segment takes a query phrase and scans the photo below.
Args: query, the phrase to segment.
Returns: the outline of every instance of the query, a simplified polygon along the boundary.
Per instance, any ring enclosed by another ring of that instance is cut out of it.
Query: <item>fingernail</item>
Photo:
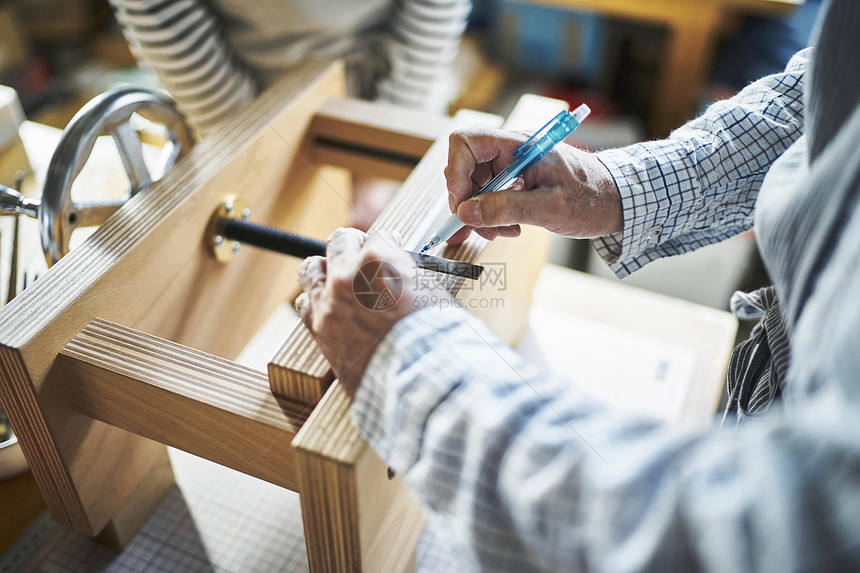
[[[465,202],[460,205],[458,211],[458,216],[463,223],[469,225],[478,226],[482,224],[482,217],[479,203],[477,199],[472,199]]]
[[[455,199],[453,193],[449,192],[448,195],[449,210],[453,212],[454,211]]]

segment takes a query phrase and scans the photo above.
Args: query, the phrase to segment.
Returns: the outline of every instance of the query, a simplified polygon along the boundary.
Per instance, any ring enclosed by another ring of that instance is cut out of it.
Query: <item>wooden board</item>
[[[676,391],[684,398],[677,412],[667,403],[656,413],[640,408],[639,413],[649,414],[671,424],[707,425],[712,423],[720,394],[725,389],[725,371],[734,344],[738,323],[731,313],[633,286],[617,280],[604,278],[547,264],[534,290],[535,300],[530,328],[539,331],[542,336],[565,336],[541,315],[571,324],[579,322],[590,326],[589,331],[604,334],[615,329],[622,335],[631,335],[649,343],[652,353],[662,345],[683,350],[684,355],[693,357],[692,366],[683,387]],[[570,368],[562,370],[568,374],[576,371],[577,352],[573,352],[568,359],[557,359],[559,363],[570,362]],[[624,383],[616,382],[605,386],[623,393]],[[600,397],[613,404],[612,398],[603,393]],[[584,380],[583,384],[587,391],[591,381]],[[647,374],[643,371],[640,379],[647,380]],[[615,404],[627,401],[622,396]],[[599,331],[594,325],[608,327]],[[616,339],[615,352],[621,341]]]
[[[221,131],[201,143],[163,179],[135,197],[86,241],[0,312],[0,402],[10,418],[47,503],[57,521],[91,536],[98,533],[137,487],[142,477],[165,456],[163,445],[79,414],[74,407],[74,398],[60,371],[51,368],[59,351],[96,316],[227,358],[235,356],[267,317],[297,287],[296,271],[300,261],[249,249],[226,268],[209,258],[203,231],[218,203],[238,191],[250,200],[255,220],[323,238],[345,221],[350,179],[345,171],[313,164],[304,145],[308,124],[317,105],[325,99],[344,95],[344,84],[341,66],[311,61],[254,102]]]
[[[350,399],[336,381],[331,384],[294,441],[298,454],[297,459],[309,561],[313,571],[405,571],[414,566],[412,559],[415,544],[423,524],[421,508],[398,478],[388,479],[386,465],[362,439],[349,420]],[[404,185],[400,193],[373,227],[379,229],[394,229],[402,234],[406,248],[417,248],[448,213],[443,171],[447,160],[447,138],[436,142]],[[511,291],[499,293],[503,297],[517,292],[520,300],[500,311],[500,319],[493,324],[498,331],[512,340],[521,334],[527,321],[531,289],[548,253],[548,235],[533,229],[521,243],[499,243],[509,248],[491,249],[493,263],[508,266]],[[332,374],[308,331],[300,324],[269,367],[274,392],[275,373],[288,371],[276,381],[287,384],[279,388],[300,392],[293,399],[308,400],[330,382]],[[537,129],[567,105],[557,100],[525,96],[504,125],[512,129]],[[459,260],[476,261],[487,242],[474,233],[464,244],[447,248],[445,255]],[[445,287],[456,297],[463,283],[463,278],[441,277]],[[469,301],[484,295],[472,290]],[[458,114],[455,123],[472,120]]]
[[[452,129],[452,119],[427,112],[405,108],[386,103],[343,98],[325,101],[316,113],[310,127],[313,144],[313,158],[320,164],[335,165],[349,169],[353,174],[387,178],[400,181],[405,180],[423,157],[437,138],[446,136]]]
[[[294,443],[298,449],[299,478],[302,495],[302,512],[311,570],[317,572],[339,571],[398,572],[414,571],[414,549],[424,523],[421,507],[398,478],[389,479],[387,467],[360,437],[350,421],[349,410],[351,401],[339,384],[333,384],[318,405]]]
[[[71,390],[77,410],[84,415],[213,461],[294,491],[298,489],[291,442],[311,411],[304,405],[273,398],[265,374],[218,357],[96,318],[64,347],[56,363]]]

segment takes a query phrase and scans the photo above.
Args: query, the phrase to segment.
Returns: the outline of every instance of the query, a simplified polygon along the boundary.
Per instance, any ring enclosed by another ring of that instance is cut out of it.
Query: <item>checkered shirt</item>
[[[616,409],[588,397],[574,384],[530,366],[463,309],[435,307],[416,311],[397,323],[377,348],[352,405],[352,420],[364,438],[424,502],[430,526],[460,553],[457,571],[720,571],[779,571],[856,570],[860,559],[860,503],[857,496],[860,424],[856,385],[819,384],[802,397],[802,407],[782,409],[740,433],[718,428],[679,428]],[[794,57],[786,72],[756,82],[730,101],[715,104],[704,115],[673,133],[669,141],[647,143],[599,155],[616,179],[624,199],[625,229],[619,236],[598,241],[598,246],[620,276],[655,258],[680,253],[750,228],[757,191],[769,166],[802,132],[801,87],[808,53]],[[856,381],[856,354],[841,352],[842,361],[820,348],[806,354],[820,357],[820,371],[836,363]]]
[[[772,163],[801,136],[803,125],[803,79],[810,52],[808,48],[792,58],[784,72],[767,77],[750,85],[733,98],[713,104],[704,114],[673,132],[668,139],[637,144],[623,148],[600,152],[596,155],[610,171],[621,193],[624,224],[622,233],[592,240],[594,247],[619,277],[623,278],[654,259],[681,254],[736,235],[752,228],[754,207],[759,188]]]

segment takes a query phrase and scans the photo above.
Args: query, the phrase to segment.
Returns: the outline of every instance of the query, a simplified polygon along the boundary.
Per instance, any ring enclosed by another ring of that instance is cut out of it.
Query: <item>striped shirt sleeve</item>
[[[379,98],[401,106],[446,114],[446,105],[454,98],[457,86],[453,85],[451,71],[472,7],[472,0],[409,0],[395,3],[391,27],[392,35],[389,45],[390,75],[380,81],[378,88]]]
[[[154,73],[163,87],[177,102],[192,124],[204,136],[257,96],[258,86],[245,67],[238,61],[222,33],[220,23],[205,3],[200,0],[180,0],[166,2],[162,0],[110,0],[118,21],[133,53],[140,64]]]
[[[267,38],[255,40],[255,21],[241,22],[241,5],[221,6],[221,13],[204,0],[110,0],[119,23],[137,61],[156,76],[159,82],[177,102],[194,127],[205,136],[255,98],[259,92],[303,58],[311,56],[347,59],[350,84],[360,97],[376,94],[379,99],[414,109],[421,109],[444,114],[457,86],[450,84],[450,71],[471,11],[471,0],[411,0],[393,3],[391,13],[379,11],[356,23],[354,30],[340,31],[336,21],[328,28],[297,32],[288,25],[266,27]],[[270,9],[280,18],[289,18],[291,8],[273,3]],[[233,36],[228,35],[222,18],[239,18],[230,29]],[[337,7],[363,14],[363,10],[343,2]],[[384,48],[377,48],[376,28],[381,28]],[[332,8],[318,7],[315,12],[331,13]]]
[[[684,253],[731,237],[751,228],[756,197],[765,175],[773,162],[801,136],[803,127],[803,81],[810,53],[808,48],[792,58],[784,72],[766,77],[748,86],[733,98],[713,104],[700,116],[673,132],[668,139],[643,143],[597,153],[598,157],[610,171],[621,194],[624,223],[623,232],[592,240],[595,249],[617,275],[623,278],[655,259]]]

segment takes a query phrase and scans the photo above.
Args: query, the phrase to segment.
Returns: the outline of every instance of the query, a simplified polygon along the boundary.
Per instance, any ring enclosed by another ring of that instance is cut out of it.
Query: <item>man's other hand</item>
[[[305,292],[296,299],[296,307],[302,320],[317,341],[348,394],[354,396],[369,362],[380,342],[396,322],[420,307],[430,298],[424,291],[419,298],[418,287],[412,279],[415,271],[412,259],[400,248],[400,238],[396,234],[383,231],[370,236],[356,229],[342,228],[335,231],[328,239],[326,257],[308,257],[300,267],[299,278]],[[434,300],[450,296],[441,287],[424,284],[423,288],[431,288]]]

